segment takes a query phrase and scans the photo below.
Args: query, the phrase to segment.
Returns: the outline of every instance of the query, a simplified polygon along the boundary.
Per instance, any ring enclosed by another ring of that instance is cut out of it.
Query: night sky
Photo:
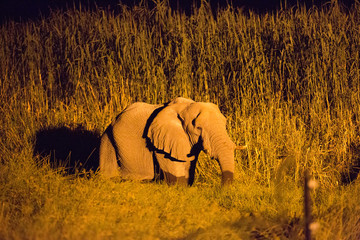
[[[28,19],[35,19],[40,17],[38,16],[47,16],[51,10],[73,8],[73,6],[79,7],[79,0],[21,0],[0,0],[0,14],[2,23],[6,19],[13,19],[17,21],[21,20],[24,21]],[[234,7],[243,7],[246,11],[249,9],[259,13],[263,13],[276,10],[280,8],[280,2],[284,2],[281,0],[211,0],[210,3],[214,12],[219,7],[225,7],[230,1]],[[91,9],[95,6],[106,8],[116,11],[119,2],[131,6],[140,2],[140,0],[96,0],[98,1],[90,0],[81,0],[81,6],[86,9]],[[188,15],[191,13],[191,9],[193,2],[198,6],[202,0],[169,0],[171,9],[183,11]],[[315,3],[318,7],[329,1],[319,0],[307,0],[299,2],[308,6],[311,6]],[[287,0],[287,6],[296,6],[298,0]],[[340,1],[346,6],[350,6],[353,1],[347,0]],[[148,0],[150,8],[154,6],[153,1]]]

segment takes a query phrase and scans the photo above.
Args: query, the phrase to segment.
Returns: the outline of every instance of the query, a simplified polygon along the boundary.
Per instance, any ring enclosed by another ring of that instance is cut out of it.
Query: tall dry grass
[[[304,169],[308,168],[321,185],[321,189],[316,192],[314,213],[324,227],[318,235],[328,239],[355,239],[359,237],[357,183],[343,187],[357,175],[360,158],[360,60],[360,5],[358,1],[348,10],[335,1],[318,8],[306,9],[300,6],[261,15],[229,7],[218,11],[215,17],[205,2],[189,16],[171,10],[165,1],[159,1],[153,11],[139,5],[131,9],[120,5],[119,15],[101,8],[94,11],[80,10],[55,11],[47,18],[22,23],[8,22],[0,26],[0,135],[1,176],[0,237],[21,238],[30,233],[30,238],[60,237],[73,238],[123,236],[131,238],[135,232],[141,232],[140,237],[183,237],[191,233],[193,237],[212,236],[228,231],[234,236],[250,236],[253,231],[241,225],[241,221],[266,226],[263,232],[254,233],[269,237],[291,225],[296,237],[302,234],[299,219],[302,213],[301,192],[300,188]],[[217,103],[228,119],[228,131],[237,144],[247,144],[248,149],[236,155],[236,182],[229,192],[218,192],[219,170],[217,164],[202,154],[197,170],[196,190],[169,189],[164,186],[101,182],[98,178],[69,180],[47,164],[52,158],[33,156],[36,132],[49,127],[65,127],[72,129],[82,126],[83,130],[101,132],[124,107],[135,101],[161,103],[178,96],[188,97],[198,101],[211,101]],[[182,227],[177,232],[171,225],[179,227],[188,222],[192,211],[184,213],[169,205],[163,216],[157,215],[163,207],[161,197],[156,194],[153,205],[140,216],[135,214],[148,200],[143,194],[147,195],[159,190],[166,200],[175,205],[176,197],[183,196],[186,208],[195,209],[207,206],[191,223],[193,227]],[[220,225],[215,230],[207,227],[227,220],[232,226]],[[253,221],[253,211],[266,216]],[[119,226],[127,231],[124,236],[115,230]],[[154,234],[147,225],[159,227]],[[93,233],[85,230],[98,224]],[[195,192],[208,196],[208,201]],[[115,197],[127,200],[120,203]],[[208,217],[202,222],[201,214]],[[110,211],[118,207],[115,215]]]

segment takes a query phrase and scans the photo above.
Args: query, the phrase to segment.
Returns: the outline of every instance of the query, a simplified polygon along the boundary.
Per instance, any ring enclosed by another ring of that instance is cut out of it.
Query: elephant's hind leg
[[[116,153],[115,148],[112,143],[107,132],[101,137],[100,152],[99,166],[100,168],[100,174],[105,177],[108,178],[120,176],[119,167],[117,163]]]

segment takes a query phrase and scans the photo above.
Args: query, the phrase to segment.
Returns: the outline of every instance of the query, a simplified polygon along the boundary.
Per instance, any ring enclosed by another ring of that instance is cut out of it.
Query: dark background
[[[54,10],[59,9],[78,8],[81,2],[82,9],[93,9],[96,7],[104,8],[116,11],[118,9],[117,6],[120,2],[129,6],[133,6],[139,4],[142,0],[62,0],[0,0],[0,21],[3,22],[7,20],[25,21],[29,19],[37,20],[40,16],[45,17],[50,13],[50,9]],[[258,13],[263,13],[279,9],[281,5],[285,7],[284,0],[209,0],[214,13],[218,7],[222,8],[227,6],[230,2],[235,7],[242,7],[245,11],[252,10]],[[192,5],[200,6],[201,0],[169,0],[171,8],[174,10],[179,10],[184,12],[188,15],[191,14]],[[308,7],[315,5],[320,6],[329,2],[324,0],[307,0],[303,1],[299,0],[286,0],[286,6],[289,7],[296,6],[298,2],[302,5],[304,4]],[[355,1],[351,0],[339,0],[345,7],[349,7]],[[156,4],[151,0],[145,0],[150,8],[151,8]]]

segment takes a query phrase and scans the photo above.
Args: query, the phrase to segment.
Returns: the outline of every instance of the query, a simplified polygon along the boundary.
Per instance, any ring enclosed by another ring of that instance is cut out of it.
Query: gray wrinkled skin
[[[226,120],[216,105],[209,103],[197,102],[184,98],[177,98],[169,103],[161,105],[154,105],[138,102],[127,107],[106,130],[101,138],[100,151],[100,173],[105,177],[120,177],[125,179],[144,180],[154,180],[160,175],[170,184],[192,184],[194,180],[195,167],[199,152],[203,150],[219,161],[223,175],[222,180],[223,184],[231,183],[233,179],[234,167],[234,152],[235,146],[228,136],[226,129]]]

